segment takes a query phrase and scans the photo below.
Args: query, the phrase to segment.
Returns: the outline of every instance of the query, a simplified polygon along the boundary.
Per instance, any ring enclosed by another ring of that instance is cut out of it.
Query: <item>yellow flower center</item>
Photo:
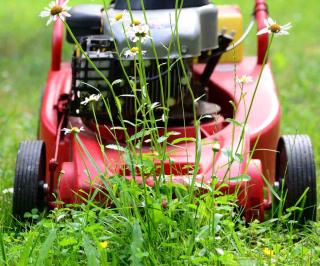
[[[137,20],[138,19],[133,19],[132,24],[133,26],[137,26],[141,24],[141,21]]]
[[[270,26],[269,29],[272,33],[279,33],[281,30],[281,26],[277,24],[274,24]]]
[[[60,14],[63,10],[63,9],[60,5],[56,5],[52,7],[50,11],[50,14],[53,16]]]
[[[81,130],[77,127],[72,127],[70,131],[72,133],[79,133],[80,131]]]
[[[115,15],[115,20],[118,21],[122,19],[124,15],[123,13],[119,13]]]
[[[139,52],[139,48],[137,47],[133,47],[129,50],[133,53],[138,53]]]

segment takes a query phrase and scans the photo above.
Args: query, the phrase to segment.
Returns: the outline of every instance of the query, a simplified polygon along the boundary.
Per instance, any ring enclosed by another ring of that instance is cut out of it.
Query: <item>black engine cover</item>
[[[146,10],[165,9],[175,9],[176,3],[176,1],[172,0],[145,0],[144,2],[144,6]],[[209,4],[209,0],[183,0],[183,6],[181,7],[185,8],[194,7],[198,7],[203,6]],[[116,0],[115,5],[115,9],[128,9],[127,0]],[[142,8],[140,0],[130,0],[131,9],[134,10],[142,10]],[[182,1],[182,0],[178,0],[178,5],[179,7]]]

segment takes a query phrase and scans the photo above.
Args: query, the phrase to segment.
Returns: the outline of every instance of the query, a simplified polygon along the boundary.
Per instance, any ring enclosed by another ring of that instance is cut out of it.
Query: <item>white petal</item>
[[[283,28],[281,29],[288,30],[292,28],[292,27],[291,23],[287,23],[289,24],[286,24],[280,27]]]
[[[51,3],[50,1],[49,7],[51,8],[55,6],[56,4],[57,6],[57,2],[56,1],[52,1]]]
[[[268,22],[270,26],[274,24],[276,24],[276,20],[275,22],[270,16],[268,19]]]
[[[51,16],[50,16],[46,24],[47,26],[53,21],[53,17]]]
[[[289,35],[289,32],[285,31],[281,31],[275,34],[276,36]]]
[[[265,28],[264,28],[259,31],[258,31],[257,35],[262,35],[268,33],[270,33],[267,27]]]
[[[50,12],[48,11],[43,11],[38,15],[41,17],[46,17],[50,16]]]
[[[71,13],[70,15],[69,13],[65,11],[61,13],[63,14],[62,15],[65,17],[71,17]]]

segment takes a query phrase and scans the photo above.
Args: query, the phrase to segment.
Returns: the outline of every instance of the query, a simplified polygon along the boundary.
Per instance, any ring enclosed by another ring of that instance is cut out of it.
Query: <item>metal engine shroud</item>
[[[136,116],[135,111],[135,97],[130,97],[133,93],[120,63],[120,59],[127,75],[137,86],[136,96],[140,98],[147,93],[152,103],[162,103],[163,95],[165,99],[170,98],[170,104],[175,121],[182,119],[182,109],[188,109],[189,97],[187,83],[194,87],[191,69],[192,59],[202,55],[217,48],[218,44],[217,29],[217,8],[212,3],[198,7],[182,8],[179,12],[174,9],[149,10],[145,13],[141,10],[133,10],[132,14],[135,19],[145,24],[145,14],[150,28],[151,39],[147,39],[142,45],[142,50],[145,51],[144,60],[147,88],[140,86],[139,77],[134,78],[134,59],[123,55],[124,51],[128,49],[128,41],[123,26],[129,26],[131,20],[110,24],[108,20],[124,10],[116,10],[113,5],[107,12],[102,12],[102,21],[103,33],[99,35],[81,37],[81,43],[88,56],[111,83],[117,80],[123,80],[114,85],[115,94],[120,100],[123,119],[134,120]],[[93,68],[84,56],[79,53],[75,52],[72,63],[73,77],[73,94],[70,111],[71,115],[85,117],[92,117],[92,109],[80,103],[91,94],[97,94],[99,90],[108,101],[113,117],[117,117],[118,113],[115,100],[106,83],[102,78]],[[99,101],[95,106],[95,111],[99,120],[108,121],[107,114],[103,101]],[[178,36],[185,69],[187,73],[187,78],[183,73],[181,64],[178,60],[179,54],[177,43],[177,36],[173,36],[173,32],[178,32]],[[159,60],[162,86],[161,90],[159,71],[155,57]],[[163,110],[155,113],[156,118],[161,117]],[[116,55],[115,43],[120,54],[121,58]],[[153,44],[157,54],[153,53]],[[130,46],[136,46],[131,41]],[[170,62],[168,66],[168,57]]]

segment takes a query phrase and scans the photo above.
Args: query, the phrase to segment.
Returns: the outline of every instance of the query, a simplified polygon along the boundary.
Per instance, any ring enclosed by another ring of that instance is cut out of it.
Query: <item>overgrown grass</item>
[[[298,265],[302,263],[309,265],[316,265],[320,263],[320,250],[318,242],[320,235],[320,226],[318,222],[301,231],[293,228],[288,217],[279,222],[271,221],[262,224],[253,223],[248,227],[236,218],[221,219],[232,215],[231,199],[220,198],[223,209],[208,208],[211,202],[196,201],[189,205],[183,201],[184,195],[182,190],[180,201],[174,202],[167,208],[162,208],[162,202],[151,202],[151,212],[154,232],[150,234],[153,238],[146,240],[142,235],[146,230],[140,208],[142,203],[140,195],[133,195],[138,191],[134,184],[119,181],[124,193],[119,193],[120,210],[127,206],[133,207],[129,213],[92,206],[92,201],[75,209],[63,209],[55,211],[47,218],[32,226],[24,225],[25,230],[18,232],[4,228],[0,231],[0,258],[13,265],[69,264],[74,265],[83,264],[94,265],[108,261],[115,264],[125,264],[129,261],[134,264],[144,263],[148,265],[167,264],[174,265],[187,264],[210,265],[214,264],[231,265],[259,265],[276,263],[280,265]],[[24,139],[33,139],[36,134],[39,99],[49,65],[51,32],[37,16],[47,1],[38,1],[34,3],[11,1],[5,3],[0,12],[1,17],[5,22],[0,25],[1,52],[0,73],[1,77],[0,84],[0,133],[0,163],[0,192],[5,187],[12,186],[14,164],[18,142]],[[289,37],[275,42],[271,59],[283,107],[283,133],[307,133],[313,138],[317,163],[319,167],[320,139],[318,135],[320,119],[320,98],[315,97],[320,90],[318,73],[320,57],[320,51],[317,47],[316,34],[319,23],[309,15],[318,5],[317,1],[311,1],[301,9],[299,0],[288,1],[278,1],[269,4],[272,17],[282,22],[293,21],[294,27]],[[7,225],[10,209],[10,198],[0,194],[1,206],[0,222]],[[196,227],[189,226],[192,221],[184,221],[191,216],[181,214],[191,212],[195,207],[200,209]],[[245,15],[249,14],[253,5],[247,1],[228,1],[217,1],[242,4]],[[254,52],[255,35],[246,42],[250,53]],[[208,213],[217,212],[213,221],[208,220]],[[187,227],[170,231],[178,223]],[[190,235],[196,236],[196,242],[190,242]],[[192,253],[188,253],[190,243],[194,244]],[[16,10],[23,10],[24,15],[23,19]],[[65,53],[68,60],[70,49],[66,49]],[[208,229],[215,230],[215,234],[208,234]],[[165,219],[170,211],[171,219]],[[137,220],[127,219],[135,216]],[[34,214],[35,222],[38,214]],[[76,3],[86,1],[72,1]]]

